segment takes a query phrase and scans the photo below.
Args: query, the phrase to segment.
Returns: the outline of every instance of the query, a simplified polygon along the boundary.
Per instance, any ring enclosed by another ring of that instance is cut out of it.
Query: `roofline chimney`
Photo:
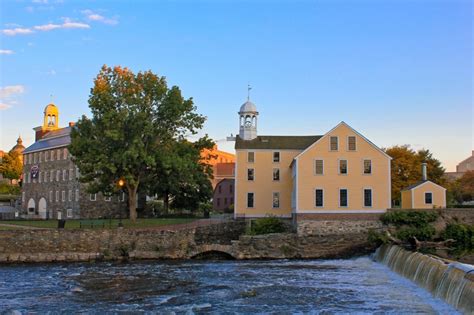
[[[422,180],[425,181],[427,180],[427,163],[423,162],[425,163],[422,163]]]

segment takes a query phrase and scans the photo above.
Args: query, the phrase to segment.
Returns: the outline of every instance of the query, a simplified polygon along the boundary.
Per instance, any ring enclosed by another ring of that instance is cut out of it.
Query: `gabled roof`
[[[236,138],[235,149],[272,149],[276,150],[280,149],[299,150],[304,150],[323,136],[317,135],[311,135],[309,136],[259,136],[252,140],[242,140],[238,135]]]
[[[411,190],[419,187],[427,183],[431,183],[442,188],[446,190],[447,189],[429,180],[423,180],[411,185],[401,190],[404,191]]]
[[[37,141],[23,151],[23,154],[28,153],[45,150],[47,149],[68,146],[71,142],[70,135],[71,127],[66,127],[60,129],[48,132],[43,138]]]
[[[294,159],[298,159],[298,157],[304,154],[308,150],[315,145],[322,139],[326,137],[339,127],[339,126],[344,125],[347,127],[377,150],[385,156],[391,160],[392,158],[386,153],[381,149],[378,147],[364,136],[357,131],[353,128],[343,121],[341,121],[341,122],[329,131],[322,136],[309,146],[302,152],[297,155]]]

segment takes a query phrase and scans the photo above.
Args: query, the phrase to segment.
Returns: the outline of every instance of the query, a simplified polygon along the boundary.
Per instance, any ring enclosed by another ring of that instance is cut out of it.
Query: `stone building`
[[[456,167],[456,172],[446,172],[445,175],[446,175],[448,179],[456,179],[462,177],[466,172],[470,171],[474,171],[474,150],[472,151],[471,152],[471,156],[460,162]]]
[[[73,162],[67,148],[71,141],[70,134],[74,124],[70,122],[68,127],[59,128],[59,110],[54,104],[50,104],[45,107],[43,125],[35,128],[36,135],[35,142],[23,151],[23,161],[22,208],[22,214],[28,218],[53,219],[67,219],[113,217],[125,217],[127,212],[127,199],[125,193],[111,196],[105,196],[101,194],[91,194],[86,191],[86,185],[79,182],[79,171]]]

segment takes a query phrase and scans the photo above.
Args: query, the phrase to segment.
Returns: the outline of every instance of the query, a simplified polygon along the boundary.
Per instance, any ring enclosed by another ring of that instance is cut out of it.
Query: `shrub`
[[[435,221],[438,217],[438,213],[433,211],[392,211],[384,214],[381,219],[384,224],[392,224],[398,227],[405,225],[415,227],[419,227],[421,228],[426,226],[430,223]]]
[[[256,219],[254,222],[253,220],[250,230],[248,234],[253,235],[258,235],[274,233],[281,233],[286,231],[285,226],[282,220],[278,218],[274,217],[266,217],[264,218]]]
[[[474,225],[470,225],[453,223],[447,225],[446,229],[443,231],[442,236],[444,240],[451,239],[456,240],[455,247],[459,249],[474,249]]]
[[[373,229],[369,229],[368,234],[368,240],[369,244],[373,245],[377,247],[382,246],[380,245],[389,243],[389,240],[388,235],[382,232],[377,232],[377,231]]]
[[[418,240],[423,241],[431,240],[435,233],[435,228],[429,225],[427,225],[423,227],[418,227],[408,226],[400,228],[396,233],[396,237],[401,240],[403,241],[407,241],[411,239],[412,237],[416,237]]]
[[[20,187],[16,185],[12,185],[6,182],[0,182],[0,194],[7,195],[20,195],[21,191],[21,189]]]

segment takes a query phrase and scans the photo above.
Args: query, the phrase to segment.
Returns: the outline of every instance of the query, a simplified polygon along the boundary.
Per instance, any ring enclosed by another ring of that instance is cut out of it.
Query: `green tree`
[[[11,152],[5,154],[0,162],[0,173],[2,173],[4,177],[9,179],[10,181],[19,179],[22,173],[23,168],[19,153],[15,151],[11,151]]]
[[[462,175],[459,179],[449,181],[447,187],[449,200],[451,204],[460,204],[465,201],[470,201],[474,200],[474,171],[468,171]]]
[[[433,157],[432,153],[428,150],[423,149],[418,151],[413,150],[409,145],[404,145],[400,146],[394,146],[383,150],[392,157],[391,168],[392,190],[392,200],[399,203],[401,199],[401,190],[422,180],[422,173],[421,164],[426,161],[427,165],[427,173],[428,179],[440,185],[444,185],[445,183],[444,174],[445,170],[442,166],[440,161]]]
[[[212,169],[207,160],[201,157],[202,150],[212,148],[215,143],[206,136],[195,142],[190,142],[186,140],[176,141],[157,153],[155,168],[151,171],[150,184],[148,185],[150,194],[162,197],[164,202],[164,210],[167,214],[171,203],[173,208],[180,209],[197,210],[201,203],[209,202],[212,196],[212,185],[210,181],[212,177]]]
[[[94,81],[89,100],[92,118],[82,117],[71,132],[71,144],[69,149],[81,174],[80,181],[89,183],[88,188],[91,192],[113,193],[119,189],[117,182],[123,180],[129,199],[129,215],[133,222],[137,216],[136,208],[137,194],[140,185],[145,182],[158,162],[156,153],[170,146],[178,140],[182,140],[186,135],[195,134],[203,125],[205,117],[198,114],[191,98],[184,99],[179,88],[175,86],[168,88],[165,78],[148,71],[135,73],[127,68],[117,67],[111,68],[104,65]]]

